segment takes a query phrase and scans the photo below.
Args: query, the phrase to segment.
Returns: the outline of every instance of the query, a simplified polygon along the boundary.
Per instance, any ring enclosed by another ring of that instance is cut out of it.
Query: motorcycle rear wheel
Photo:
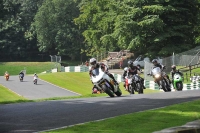
[[[114,97],[114,94],[105,84],[103,85],[102,86],[103,91],[111,97]]]

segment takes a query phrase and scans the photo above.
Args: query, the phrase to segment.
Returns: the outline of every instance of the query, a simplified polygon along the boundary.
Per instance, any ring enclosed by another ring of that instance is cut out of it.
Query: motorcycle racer
[[[170,72],[172,81],[173,84],[174,80],[174,74],[177,73],[179,73],[182,77],[183,75],[180,71],[176,69],[176,65],[172,65],[171,67],[172,71]],[[174,88],[174,83],[173,86]]]
[[[35,73],[34,72],[33,79],[34,80],[38,78],[38,75]]]
[[[165,66],[159,63],[158,63],[157,59],[153,59],[152,62],[154,66],[153,67],[153,68],[157,67],[161,67],[159,68],[163,71],[165,68]],[[170,80],[168,75],[166,73],[167,80],[169,81],[169,85],[172,83],[171,80]]]
[[[89,62],[91,66],[90,70],[89,71],[90,79],[92,75],[92,70],[96,69],[97,68],[101,68],[103,72],[104,71],[112,80],[113,78],[113,80],[118,86],[118,83],[115,79],[113,75],[110,73],[109,74],[108,68],[109,67],[105,64],[101,62],[97,62],[95,58],[91,58],[89,61]],[[96,87],[94,85],[92,90]]]
[[[141,72],[141,70],[137,67],[139,66],[135,66],[133,62],[134,61],[129,60],[128,63],[128,67],[125,68],[123,73],[122,77],[125,81],[125,77],[129,75],[130,74],[135,75],[136,74],[140,74]],[[144,85],[144,79],[140,77],[141,79],[141,83],[144,89],[146,89],[146,87]],[[124,85],[125,87],[125,84]]]

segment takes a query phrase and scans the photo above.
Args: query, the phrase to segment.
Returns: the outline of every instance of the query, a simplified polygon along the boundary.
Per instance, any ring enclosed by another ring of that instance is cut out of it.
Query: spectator
[[[89,66],[89,62],[87,60],[85,63],[86,66]]]

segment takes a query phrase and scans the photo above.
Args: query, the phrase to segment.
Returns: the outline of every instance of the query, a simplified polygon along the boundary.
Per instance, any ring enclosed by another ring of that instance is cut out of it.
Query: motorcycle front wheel
[[[177,90],[178,91],[182,91],[183,87],[183,83],[182,82],[178,82],[177,84],[176,82]]]
[[[131,86],[130,84],[128,89],[130,94],[134,94],[134,89],[132,85]]]
[[[103,91],[111,97],[114,97],[114,94],[105,84],[103,85],[102,86]]]
[[[122,93],[120,89],[118,85],[118,89],[117,92],[114,93],[118,96],[121,96],[122,94]]]
[[[143,89],[140,83],[137,83],[136,85],[138,89],[138,94],[143,94]]]
[[[159,81],[160,83],[161,90],[162,88],[164,92],[168,92],[168,90],[166,84],[164,80]]]

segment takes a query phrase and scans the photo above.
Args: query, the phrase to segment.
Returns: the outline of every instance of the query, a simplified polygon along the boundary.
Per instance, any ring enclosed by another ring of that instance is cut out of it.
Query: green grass
[[[125,115],[118,116],[114,118],[111,118],[104,120],[96,122],[89,122],[81,125],[77,125],[70,127],[58,130],[53,131],[49,131],[49,133],[151,133],[155,131],[159,131],[163,129],[172,127],[179,126],[186,124],[188,122],[200,119],[200,100],[195,101],[179,104],[174,105],[159,109],[154,110],[150,110],[143,112],[134,113]]]
[[[15,103],[24,102],[29,101],[27,100],[23,97],[16,94],[8,89],[1,85],[0,86],[0,103],[2,104],[11,103]]]
[[[0,75],[4,75],[5,71],[8,71],[10,75],[18,75],[20,71],[26,69],[26,72],[27,74],[40,73],[44,71],[50,70],[50,69],[55,67],[55,63],[49,62],[0,62]]]
[[[63,88],[67,88],[67,89],[78,93],[85,96],[87,95],[90,96],[93,85],[90,80],[88,72],[70,72],[66,73],[64,72],[60,72],[58,73],[40,74],[39,77],[40,78],[44,80],[57,85]],[[124,90],[123,83],[120,83],[120,87],[122,91],[123,95],[125,95],[129,94],[128,92]],[[154,90],[146,89],[145,88],[144,93],[152,93],[159,92],[158,90]],[[103,96],[107,96],[107,95],[103,93],[104,94],[92,94],[94,95]]]

